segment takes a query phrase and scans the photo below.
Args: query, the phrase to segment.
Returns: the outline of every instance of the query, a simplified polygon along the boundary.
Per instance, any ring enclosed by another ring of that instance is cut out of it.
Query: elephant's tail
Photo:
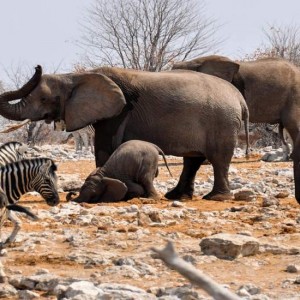
[[[246,140],[246,157],[250,156],[249,155],[249,148],[250,150],[249,141],[249,111],[247,106],[246,103],[242,103],[242,120],[244,121],[244,125]]]
[[[155,146],[158,151],[160,155],[162,155],[163,158],[166,166],[171,177],[173,177],[173,176],[169,168],[165,155],[163,151],[156,145]]]

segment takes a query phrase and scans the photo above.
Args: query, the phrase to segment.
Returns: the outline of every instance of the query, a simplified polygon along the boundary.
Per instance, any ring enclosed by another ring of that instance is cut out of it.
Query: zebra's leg
[[[72,134],[74,139],[75,145],[75,150],[77,153],[80,149],[81,151],[81,138],[78,132],[76,131],[72,132]]]
[[[22,223],[21,221],[12,211],[8,211],[8,213],[7,215],[9,220],[13,223],[14,227],[12,232],[10,236],[8,237],[4,243],[4,245],[7,245],[14,242],[16,238],[17,233],[18,233],[21,228]]]
[[[89,150],[89,139],[87,130],[84,131],[80,133],[80,134],[83,144],[82,148],[84,147],[86,152],[90,151]]]

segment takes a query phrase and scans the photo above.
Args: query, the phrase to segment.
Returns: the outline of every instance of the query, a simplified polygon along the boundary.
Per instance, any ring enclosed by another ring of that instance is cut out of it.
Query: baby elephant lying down
[[[151,143],[137,140],[131,140],[120,145],[113,153],[103,167],[95,169],[87,178],[81,189],[78,197],[71,200],[79,203],[84,202],[93,203],[126,200],[136,197],[147,197],[155,199],[159,199],[159,195],[156,191],[153,185],[153,180],[158,174],[158,166],[159,154],[162,155],[169,172],[172,177],[163,152],[159,147]],[[70,200],[72,192],[68,194],[67,199]]]

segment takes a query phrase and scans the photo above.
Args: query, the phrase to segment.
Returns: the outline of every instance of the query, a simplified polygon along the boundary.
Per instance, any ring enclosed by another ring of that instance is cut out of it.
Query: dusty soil
[[[241,211],[230,218],[231,222],[213,224],[201,221],[193,222],[188,218],[182,218],[175,224],[171,223],[164,227],[155,227],[144,225],[142,229],[147,229],[149,234],[136,239],[128,239],[129,233],[139,231],[138,226],[120,226],[111,228],[105,225],[101,226],[97,225],[79,226],[74,223],[66,224],[52,222],[46,230],[58,235],[65,229],[78,230],[78,233],[87,234],[90,238],[90,243],[78,247],[85,254],[110,251],[117,257],[138,257],[144,255],[151,257],[150,247],[155,246],[161,248],[165,245],[165,240],[175,235],[179,236],[174,242],[176,248],[180,255],[189,254],[195,257],[200,255],[199,242],[201,238],[218,232],[237,233],[243,231],[249,231],[249,225],[254,227],[251,231],[253,237],[270,239],[275,238],[282,241],[284,245],[300,248],[300,235],[299,228],[283,224],[285,220],[281,220],[275,217],[267,219],[272,226],[264,230],[261,226],[253,226],[260,222],[258,210],[260,199],[253,203],[242,201],[227,200],[222,202],[212,201],[206,201],[197,196],[192,201],[184,201],[185,208],[194,208],[199,216],[204,212],[223,211],[227,208],[249,205],[256,209],[254,213]],[[106,267],[105,265],[87,265],[69,259],[67,255],[73,250],[72,246],[63,239],[58,238],[54,240],[50,240],[46,248],[41,244],[36,243],[35,249],[22,252],[13,250],[18,243],[9,249],[4,264],[9,266],[9,274],[20,272],[25,275],[33,274],[38,270],[43,268],[48,269],[51,273],[66,277],[92,278],[98,275],[102,282],[111,282],[128,283],[145,289],[153,287],[179,286],[188,282],[174,271],[168,269],[157,259],[150,260],[158,272],[157,277],[127,278],[121,275],[103,273]],[[300,285],[294,284],[284,285],[285,281],[291,278],[297,278],[296,274],[289,274],[285,270],[289,264],[300,264],[300,255],[277,255],[268,253],[245,258],[240,258],[235,261],[228,261],[219,259],[197,260],[196,267],[200,269],[220,283],[225,284],[235,292],[240,285],[251,283],[260,288],[264,294],[269,295],[273,298],[284,299],[285,294],[300,294]],[[94,161],[84,161],[72,162],[68,161],[59,163],[58,175],[79,173],[83,180],[94,168]],[[143,202],[139,199],[133,199],[127,202],[99,204],[108,206],[127,207],[135,204],[139,207],[147,204],[160,209],[168,208],[174,210],[179,208],[170,207],[171,202],[162,198],[160,202]],[[295,220],[299,217],[299,206],[294,198],[281,199],[281,207],[286,208],[285,215],[289,218]],[[251,161],[235,160],[232,165],[237,169],[247,169],[250,173],[254,173],[261,168],[261,162],[254,157]],[[49,208],[39,196],[24,196],[20,202],[36,211]],[[40,222],[34,223],[22,219],[24,223],[21,231],[31,233],[35,232],[42,233],[45,229]],[[211,165],[203,165],[197,175],[197,179],[206,180],[212,174]],[[172,172],[177,180],[182,166],[179,160],[169,161]],[[292,167],[290,162],[270,163],[269,166],[276,169]],[[166,181],[170,178],[162,163],[158,180]],[[120,243],[111,240],[110,233],[114,231],[119,234]],[[102,245],[99,244],[99,232],[107,231],[106,238],[102,239]],[[2,232],[6,233],[11,231],[11,224],[6,222]],[[121,220],[127,220],[132,217],[123,214],[113,217]],[[62,206],[65,202],[66,193],[60,193]],[[93,205],[84,204],[83,208],[89,208]],[[77,215],[72,215],[72,219],[76,220]]]

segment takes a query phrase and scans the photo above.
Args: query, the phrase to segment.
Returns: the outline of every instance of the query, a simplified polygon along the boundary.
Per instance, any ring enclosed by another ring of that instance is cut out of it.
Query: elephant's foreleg
[[[142,179],[140,183],[144,188],[145,192],[145,196],[148,198],[153,198],[151,199],[159,200],[161,198],[157,191],[156,190],[153,184],[153,177],[152,179],[150,175]]]
[[[165,194],[165,197],[169,199],[192,198],[194,190],[194,182],[196,174],[201,165],[205,160],[207,158],[203,157],[184,157],[183,160],[183,169],[178,183],[177,186]]]

